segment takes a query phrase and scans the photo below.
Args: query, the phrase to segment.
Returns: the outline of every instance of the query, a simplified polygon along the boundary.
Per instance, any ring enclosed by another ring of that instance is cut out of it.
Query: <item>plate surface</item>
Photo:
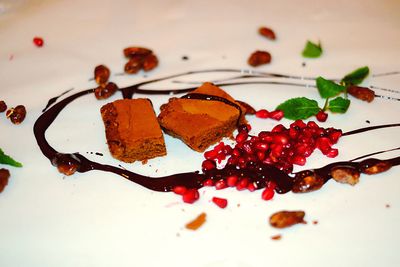
[[[400,49],[400,3],[396,1],[287,1],[103,1],[19,1],[17,5],[0,13],[0,83],[0,97],[10,106],[25,105],[28,111],[26,120],[20,125],[14,126],[0,113],[0,148],[24,164],[23,168],[6,167],[12,172],[9,184],[0,195],[0,266],[241,266],[400,266],[398,249],[400,212],[400,168],[396,167],[379,175],[361,177],[360,183],[353,187],[329,181],[321,190],[312,193],[275,195],[274,199],[268,202],[261,200],[260,191],[254,192],[200,188],[201,199],[192,205],[184,204],[176,194],[153,192],[113,174],[95,171],[63,177],[40,151],[33,134],[33,125],[50,99],[72,89],[61,98],[95,86],[92,76],[95,65],[106,64],[112,71],[111,80],[123,87],[148,80],[191,71],[229,68],[244,72],[257,71],[307,77],[338,79],[358,67],[369,66],[371,73],[362,85],[375,87],[376,94],[384,96],[368,104],[353,98],[350,108],[345,115],[331,114],[322,126],[339,128],[346,131],[379,124],[399,123],[400,101],[387,98],[400,98]],[[78,152],[92,160],[125,168],[146,175],[159,176],[200,169],[203,155],[192,151],[177,139],[165,135],[168,153],[166,157],[150,160],[146,165],[121,163],[110,156],[105,142],[104,129],[99,110],[107,101],[98,101],[90,94],[75,101],[62,112],[46,133],[49,142],[58,150],[65,152]],[[252,105],[257,109],[266,108],[272,110],[280,103],[292,97],[305,96],[323,102],[311,81],[302,79],[262,78],[263,81],[290,82],[303,85],[255,84],[222,87],[231,95]],[[342,138],[337,145],[339,156],[332,160],[317,152],[309,158],[306,166],[295,170],[318,167],[335,161],[352,159],[369,153],[399,147],[400,128],[394,127]],[[127,46],[144,46],[152,49],[160,60],[159,66],[151,72],[134,75],[123,75],[124,58],[121,51]],[[190,75],[147,85],[147,88],[167,89],[184,87],[196,82],[225,80],[238,75],[231,73],[212,72],[204,74]],[[283,209],[304,209],[308,223],[283,230],[273,229],[268,222],[270,214]],[[255,69],[247,66],[247,58],[254,50],[268,50],[272,55],[272,63]],[[307,40],[320,41],[324,50],[322,57],[315,59],[302,59],[301,52]],[[271,128],[279,122],[248,117],[254,133]],[[187,230],[184,225],[203,212],[207,214],[207,222],[197,231]],[[261,25],[271,27],[278,35],[274,42],[260,36],[256,32]],[[229,204],[223,211],[210,201],[213,196],[228,198]],[[156,113],[169,96],[151,96]],[[38,48],[31,42],[36,35],[44,38],[44,47]],[[383,159],[400,156],[398,150],[376,156]],[[270,238],[278,234],[283,235],[279,242]],[[289,125],[291,121],[284,119],[278,123]],[[121,98],[119,93],[108,101]]]

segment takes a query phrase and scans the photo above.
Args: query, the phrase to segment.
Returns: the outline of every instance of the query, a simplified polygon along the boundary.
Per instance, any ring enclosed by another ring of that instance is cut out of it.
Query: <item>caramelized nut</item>
[[[302,171],[296,174],[294,183],[292,188],[292,192],[297,193],[303,193],[315,191],[321,188],[325,182],[324,179],[312,171],[306,170],[307,171]]]
[[[369,160],[362,161],[360,164],[361,167],[360,168],[363,173],[370,175],[379,173],[384,172],[390,169],[392,166],[390,162],[384,160],[372,159],[367,159]]]
[[[347,88],[347,92],[354,97],[359,99],[363,101],[372,102],[374,99],[375,95],[374,91],[370,89],[365,87],[361,87],[352,85]]]
[[[104,65],[97,65],[94,71],[94,78],[97,84],[99,85],[103,85],[107,83],[110,76],[110,70]]]
[[[68,176],[72,175],[73,174],[77,171],[80,166],[80,160],[73,154],[66,154],[59,153],[53,158],[52,162],[52,165],[56,167],[60,173],[62,173]]]
[[[284,228],[292,226],[296,224],[302,223],[306,223],[304,220],[305,212],[303,211],[280,211],[275,213],[270,216],[269,222],[272,227],[279,228]]]
[[[133,57],[126,63],[124,69],[126,73],[130,74],[134,74],[138,72],[143,66],[143,59],[139,57]]]
[[[248,64],[254,67],[270,63],[271,59],[271,56],[269,52],[263,51],[255,51],[255,52],[251,54],[248,60]]]
[[[131,58],[137,56],[141,57],[146,56],[150,54],[152,54],[152,50],[146,48],[140,47],[128,47],[123,50],[125,57]]]
[[[3,112],[7,110],[7,106],[5,102],[1,100],[0,103],[0,112]]]
[[[110,82],[103,86],[101,85],[95,89],[94,94],[95,92],[95,97],[100,100],[101,99],[106,99],[113,95],[118,89],[118,87],[115,83],[111,82]]]
[[[3,191],[6,186],[7,186],[10,175],[10,172],[6,169],[2,168],[1,170],[0,168],[0,194]]]
[[[143,61],[143,70],[145,71],[149,71],[157,67],[158,63],[158,59],[154,54],[150,54],[145,57]]]
[[[337,182],[342,183],[346,183],[352,185],[354,185],[358,183],[360,175],[360,172],[355,168],[351,166],[336,166],[331,169],[331,175],[333,179]]]
[[[19,105],[14,108],[9,109],[6,113],[6,117],[10,119],[13,124],[18,124],[22,123],[26,116],[26,110],[24,106],[23,105]]]
[[[272,29],[265,27],[260,27],[259,30],[259,34],[260,34],[265,37],[272,40],[275,40],[276,38],[274,31]]]

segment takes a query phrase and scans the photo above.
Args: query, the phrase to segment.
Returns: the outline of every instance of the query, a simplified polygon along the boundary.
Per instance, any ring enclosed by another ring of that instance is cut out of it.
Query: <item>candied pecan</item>
[[[96,98],[100,100],[101,99],[106,99],[113,95],[118,89],[118,87],[115,83],[111,82],[110,82],[103,86],[101,85],[95,89],[94,93]]]
[[[137,73],[143,66],[143,59],[140,57],[132,57],[125,65],[124,69],[126,73],[133,74]]]
[[[333,179],[337,182],[342,183],[346,183],[352,185],[354,185],[358,183],[360,175],[360,172],[355,168],[351,166],[336,166],[331,169],[331,173],[330,173]]]
[[[1,99],[0,104],[0,112],[3,112],[7,110],[7,106],[5,102],[6,101],[2,101]]]
[[[283,210],[285,211],[280,211],[275,213],[270,216],[269,221],[269,222],[272,227],[279,228],[284,228],[292,226],[296,224],[302,223],[306,223],[304,220],[305,212],[303,211],[287,211]]]
[[[361,162],[360,165],[361,172],[362,172],[369,175],[375,174],[387,171],[388,170],[392,167],[392,165],[389,161],[374,159],[368,159],[366,160]]]
[[[99,65],[95,67],[94,74],[94,78],[95,80],[98,85],[103,85],[107,83],[110,76],[110,72],[109,68],[104,65]]]
[[[123,50],[125,57],[130,58],[137,56],[141,57],[146,56],[153,53],[152,50],[146,48],[140,47],[128,47]]]
[[[266,51],[262,51],[258,50],[258,51],[253,52],[250,56],[248,60],[248,64],[254,67],[270,63],[271,59],[271,57],[270,53]]]
[[[373,101],[375,96],[375,92],[369,88],[356,86],[352,85],[347,88],[347,92],[354,97],[359,99],[363,101],[371,102]]]
[[[297,193],[304,193],[308,192],[315,191],[321,188],[325,182],[324,179],[317,174],[315,172],[306,170],[307,171],[302,171],[296,174],[294,183],[292,188],[292,192]]]
[[[263,36],[269,39],[274,40],[276,39],[276,36],[273,30],[269,28],[265,27],[260,27],[258,32]]]
[[[143,70],[145,71],[149,71],[157,67],[158,63],[158,59],[154,54],[150,54],[146,56],[143,61]]]
[[[13,124],[18,124],[22,123],[26,116],[26,109],[23,105],[19,105],[14,108],[10,108],[6,113],[6,117],[10,119]]]
[[[0,194],[3,191],[6,186],[7,186],[10,175],[10,174],[9,170],[3,168],[1,169],[0,170]]]
[[[57,167],[58,171],[68,176],[72,175],[73,174],[77,171],[80,166],[80,160],[73,154],[69,154],[57,153],[55,157],[52,160],[52,165],[56,167]]]

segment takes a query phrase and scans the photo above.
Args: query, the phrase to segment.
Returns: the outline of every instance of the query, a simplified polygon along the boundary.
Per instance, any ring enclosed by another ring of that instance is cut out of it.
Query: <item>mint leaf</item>
[[[330,101],[329,102],[328,108],[331,112],[338,113],[345,113],[348,109],[350,105],[350,100],[342,97],[338,97]]]
[[[306,119],[317,114],[318,113],[320,109],[318,105],[317,101],[309,99],[305,97],[300,97],[296,98],[293,98],[286,101],[280,104],[276,109],[277,110],[282,110],[284,113],[284,117],[291,120]]]
[[[322,48],[320,43],[318,44],[316,44],[308,40],[305,46],[305,47],[302,52],[303,57],[310,58],[317,58],[321,56],[322,52]]]
[[[324,79],[323,77],[318,77],[316,80],[316,85],[320,94],[322,98],[328,98],[333,97],[339,94],[340,93],[345,91],[346,87],[337,84],[332,81]]]
[[[343,78],[341,82],[345,85],[357,85],[361,83],[367,77],[369,73],[369,67],[367,66],[356,69],[355,71],[354,71],[348,74]]]
[[[0,149],[0,164],[5,164],[10,165],[16,167],[22,167],[22,164],[16,161],[12,158],[4,153],[2,149]]]

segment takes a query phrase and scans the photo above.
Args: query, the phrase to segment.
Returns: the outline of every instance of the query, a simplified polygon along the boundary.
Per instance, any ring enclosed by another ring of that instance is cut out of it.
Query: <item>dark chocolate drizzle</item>
[[[48,142],[45,136],[46,131],[63,109],[69,104],[78,98],[93,93],[95,89],[88,89],[76,93],[67,97],[49,108],[46,106],[45,111],[36,121],[33,128],[34,134],[40,149],[53,165],[57,166],[60,164],[72,164],[77,166],[77,171],[82,173],[94,170],[97,170],[114,173],[151,190],[164,192],[170,191],[177,185],[184,186],[188,188],[199,188],[203,186],[203,182],[207,179],[220,180],[232,175],[249,178],[257,189],[264,188],[269,181],[275,182],[277,193],[285,193],[290,191],[296,178],[297,174],[290,175],[275,167],[270,165],[257,165],[247,169],[237,169],[228,165],[223,168],[203,173],[197,171],[172,174],[168,176],[158,177],[153,177],[141,175],[122,168],[98,163],[90,160],[78,153],[62,153],[55,150]],[[132,98],[134,93],[150,95],[163,95],[191,92],[197,87],[167,90],[141,89],[138,87],[151,83],[190,74],[220,71],[231,72],[238,72],[237,70],[227,69],[222,70],[210,70],[189,72],[178,74],[143,82],[124,88],[120,89],[124,98]],[[360,162],[349,161],[332,163],[313,171],[325,178],[325,182],[331,178],[330,171],[334,166],[351,166],[360,169],[375,163],[379,159],[366,159]],[[201,98],[206,100],[221,101],[237,108],[241,111],[240,107],[236,104],[227,100],[212,96],[193,94],[189,94],[184,98]],[[388,125],[380,125],[363,128],[345,133],[344,136],[382,128],[393,127],[400,126],[400,124],[390,124]],[[395,166],[400,164],[400,156],[385,160]],[[298,76],[290,76],[274,74],[268,74],[268,77],[278,77],[293,78]],[[222,84],[218,85],[239,85],[253,83],[255,82],[242,82]],[[272,82],[272,83],[285,85],[286,83]],[[267,75],[264,72],[260,75]]]

